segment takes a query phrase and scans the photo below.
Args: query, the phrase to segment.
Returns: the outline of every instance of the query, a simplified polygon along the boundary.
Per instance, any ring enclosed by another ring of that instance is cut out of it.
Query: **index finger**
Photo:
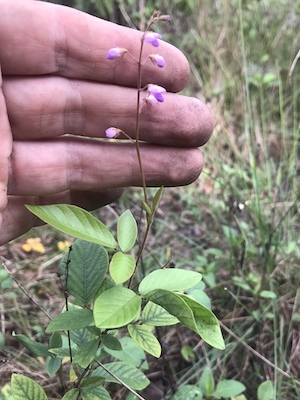
[[[53,74],[71,78],[86,79],[126,86],[136,86],[137,66],[134,60],[128,56],[112,61],[106,59],[107,50],[113,47],[126,48],[136,59],[138,55],[142,33],[137,31],[108,22],[71,8],[38,1],[25,0],[0,0],[1,11],[0,18],[0,59],[3,74],[18,75],[36,75]],[[147,62],[143,69],[143,84],[154,83],[164,86],[168,91],[179,91],[185,86],[189,73],[189,67],[186,59],[180,51],[171,45],[162,41],[158,51],[149,43],[145,43],[145,56],[157,52],[165,58],[166,66],[161,69]]]

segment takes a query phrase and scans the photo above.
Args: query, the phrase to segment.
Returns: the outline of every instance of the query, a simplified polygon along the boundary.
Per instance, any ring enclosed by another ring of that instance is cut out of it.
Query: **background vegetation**
[[[169,398],[163,389],[184,384],[197,384],[204,371],[211,371],[215,382],[225,379],[237,379],[246,386],[245,399],[267,399],[291,400],[300,398],[300,329],[299,166],[299,147],[300,63],[292,64],[299,50],[300,3],[296,1],[276,0],[162,0],[154,1],[118,0],[72,0],[56,1],[131,27],[143,26],[143,15],[149,16],[155,8],[172,15],[172,23],[162,26],[164,39],[178,46],[187,56],[191,65],[192,75],[185,93],[206,100],[215,116],[215,129],[213,137],[203,150],[206,158],[205,170],[200,180],[188,187],[166,190],[143,261],[144,272],[150,271],[158,264],[164,264],[171,253],[174,266],[192,269],[203,273],[208,302],[220,320],[227,346],[223,352],[205,346],[190,332],[183,329],[161,332],[161,340],[167,350],[162,364],[149,358],[149,376],[153,383],[151,391],[146,399]],[[8,278],[5,270],[0,270],[1,300],[0,311],[1,323],[0,346],[3,365],[0,372],[0,389],[12,373],[19,371],[29,376],[39,377],[41,383],[56,399],[55,383],[43,371],[43,360],[34,360],[11,337],[12,330],[43,339],[45,322],[39,307],[32,304],[27,295]],[[21,285],[51,314],[64,301],[56,274],[58,261],[61,256],[56,244],[66,238],[45,226],[0,249],[0,254]],[[119,202],[98,212],[101,219],[114,223],[117,215],[139,198],[139,191],[130,189]],[[22,246],[29,237],[38,236],[46,251],[39,254],[32,246],[29,253]],[[266,379],[273,383],[273,397],[259,397],[257,389]],[[116,391],[114,399],[123,399],[125,393]]]

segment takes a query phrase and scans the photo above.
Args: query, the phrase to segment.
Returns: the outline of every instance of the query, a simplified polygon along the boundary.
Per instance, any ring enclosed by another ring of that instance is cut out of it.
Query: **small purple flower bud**
[[[170,15],[162,15],[160,16],[159,16],[158,20],[161,21],[170,21],[171,19]]]
[[[152,84],[148,84],[147,89],[148,92],[155,97],[158,102],[164,102],[164,98],[162,94],[165,93],[166,93],[166,89],[158,85]]]
[[[162,38],[163,37],[159,34],[154,32],[146,32],[143,37],[144,42],[151,43],[154,47],[158,47],[159,45],[159,41],[157,40]]]
[[[153,63],[154,64],[161,68],[163,68],[165,66],[165,62],[164,58],[160,55],[156,54],[153,54],[149,55],[149,58]]]
[[[154,95],[149,93],[148,96],[145,97],[144,100],[147,104],[157,104],[158,102],[158,101]]]
[[[112,60],[116,59],[116,58],[124,55],[127,51],[128,50],[124,48],[120,48],[116,47],[117,48],[112,48],[108,51],[106,59]]]
[[[120,129],[113,127],[109,127],[111,128],[108,128],[105,132],[106,137],[109,138],[114,138],[118,136],[122,131]]]

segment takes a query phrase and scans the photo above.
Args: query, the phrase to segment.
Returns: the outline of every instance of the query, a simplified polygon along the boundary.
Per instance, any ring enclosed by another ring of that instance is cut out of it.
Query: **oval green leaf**
[[[72,246],[71,252],[65,255],[61,261],[60,266],[61,272],[61,276],[68,293],[74,296],[76,300],[76,303],[83,307],[90,305],[90,303],[102,282],[106,273],[108,266],[108,254],[104,247],[94,243],[79,239]],[[67,264],[68,266],[68,270],[66,275]],[[67,282],[66,281],[66,276],[68,277]]]
[[[103,329],[109,329],[118,328],[126,325],[134,319],[140,310],[141,302],[141,298],[135,294],[132,290],[117,286],[109,289],[102,293],[95,299],[94,306],[94,318],[96,327]]]
[[[180,321],[179,320],[168,312],[162,307],[150,301],[149,301],[144,308],[141,317],[142,322],[147,325],[154,326],[168,326],[176,324]]]
[[[149,385],[150,381],[140,370],[136,368],[131,365],[124,362],[113,362],[105,364],[105,367],[122,381],[130,387],[135,390],[142,390]],[[99,376],[104,377],[106,381],[120,383],[112,377],[112,375],[105,371],[103,368],[99,367],[92,375],[95,376]]]
[[[194,271],[179,269],[168,268],[156,270],[147,275],[141,282],[139,286],[139,292],[142,296],[154,290],[158,289],[162,289],[170,291],[183,291],[188,289],[194,286],[201,281],[202,277],[200,273]]]
[[[117,235],[118,243],[120,247],[123,252],[127,252],[134,246],[137,236],[137,224],[130,210],[127,210],[119,217],[117,225]]]
[[[32,379],[18,374],[12,374],[11,385],[14,400],[34,399],[35,400],[47,400],[46,394],[42,388]]]
[[[64,312],[55,317],[49,324],[46,330],[46,332],[62,331],[75,330],[83,328],[89,326],[93,321],[93,314],[91,310],[85,309],[75,309],[77,310],[72,310]]]
[[[56,205],[36,206],[30,205],[26,205],[26,208],[45,222],[51,225],[55,228],[65,233],[80,239],[99,244],[109,248],[115,248],[116,244],[115,240],[106,226],[87,211],[77,206],[61,204]]]
[[[219,399],[222,398],[230,398],[234,396],[241,394],[244,390],[245,392],[246,388],[241,382],[234,380],[221,380],[217,385],[216,391],[213,393],[213,397],[215,397]]]
[[[161,354],[161,346],[159,342],[149,329],[149,326],[141,325],[133,325],[129,324],[127,328],[129,333],[131,337],[143,350],[157,358],[159,358]]]
[[[135,261],[133,257],[129,254],[125,254],[121,252],[116,252],[113,256],[111,260],[109,268],[111,277],[117,285],[124,282],[128,280],[132,275],[135,269]]]

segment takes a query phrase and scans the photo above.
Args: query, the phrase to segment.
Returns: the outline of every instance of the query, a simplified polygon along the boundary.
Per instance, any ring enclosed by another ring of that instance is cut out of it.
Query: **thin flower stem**
[[[142,183],[144,196],[144,200],[148,205],[148,200],[146,187],[145,176],[143,168],[142,160],[141,156],[139,143],[140,125],[140,101],[141,103],[140,97],[141,89],[142,67],[142,58],[143,44],[143,39],[142,37],[140,51],[138,63],[138,67],[137,88],[137,98],[136,119],[136,129],[135,142],[137,155],[138,159],[139,167],[141,173]]]

